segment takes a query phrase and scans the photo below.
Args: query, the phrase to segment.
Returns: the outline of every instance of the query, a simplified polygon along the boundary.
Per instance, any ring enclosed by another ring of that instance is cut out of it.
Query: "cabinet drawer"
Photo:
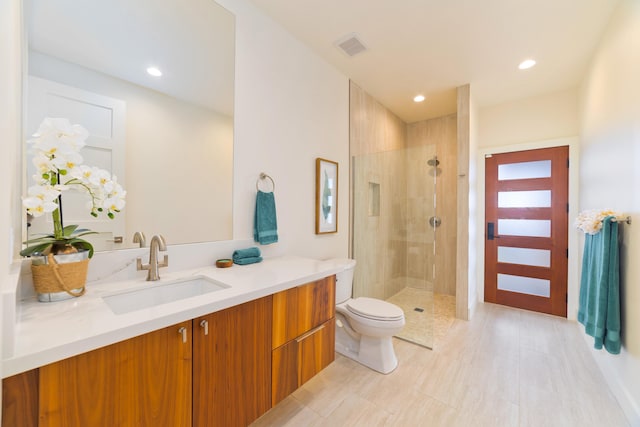
[[[296,340],[298,342],[299,382],[299,386],[306,382],[335,360],[335,319],[332,318],[308,334]]]
[[[335,319],[333,318],[323,324],[303,335],[273,350],[272,357],[272,402],[274,406],[306,382],[331,363],[335,357]]]
[[[274,294],[273,299],[273,349],[277,348],[315,328],[335,316],[335,275],[320,280],[294,288]]]

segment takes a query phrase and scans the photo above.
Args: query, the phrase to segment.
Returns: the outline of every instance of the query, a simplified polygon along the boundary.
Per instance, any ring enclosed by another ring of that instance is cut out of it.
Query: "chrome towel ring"
[[[269,191],[274,192],[275,190],[275,183],[273,179],[267,174],[263,172],[261,172],[258,179],[256,182],[256,190],[259,191],[263,191],[259,188],[259,184],[263,181],[267,180],[271,181],[271,185],[272,189]]]

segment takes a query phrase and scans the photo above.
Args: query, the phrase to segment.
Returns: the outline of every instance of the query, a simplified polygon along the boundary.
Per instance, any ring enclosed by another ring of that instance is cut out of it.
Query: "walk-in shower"
[[[362,155],[353,158],[353,184],[354,216],[353,251],[357,264],[354,282],[354,296],[368,296],[386,300],[400,306],[405,311],[406,325],[398,337],[432,348],[434,337],[434,284],[436,277],[436,260],[437,230],[442,221],[437,215],[437,181],[441,171],[435,145],[424,145],[402,149]]]

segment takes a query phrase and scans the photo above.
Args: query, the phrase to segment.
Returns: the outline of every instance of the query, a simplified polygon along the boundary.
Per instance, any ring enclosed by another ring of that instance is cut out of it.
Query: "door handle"
[[[495,238],[499,238],[499,236],[496,236],[495,233],[495,225],[493,222],[489,222],[487,225],[487,240],[494,240]]]

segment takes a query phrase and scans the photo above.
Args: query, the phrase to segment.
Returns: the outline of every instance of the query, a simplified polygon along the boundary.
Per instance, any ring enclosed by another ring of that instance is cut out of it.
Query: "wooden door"
[[[192,386],[191,377],[191,322],[189,321],[47,365],[39,369],[39,419],[41,427],[73,427],[154,426],[190,426],[192,409],[191,398]],[[185,335],[179,332],[184,327]]]
[[[568,170],[569,166],[568,147],[551,148],[490,155],[486,157],[485,232],[485,301],[566,317],[567,311],[568,204]]]
[[[271,408],[271,343],[272,297],[269,296],[220,311],[194,320],[194,364],[193,368],[194,384],[194,394],[193,423],[194,427],[232,426],[246,426]]]

